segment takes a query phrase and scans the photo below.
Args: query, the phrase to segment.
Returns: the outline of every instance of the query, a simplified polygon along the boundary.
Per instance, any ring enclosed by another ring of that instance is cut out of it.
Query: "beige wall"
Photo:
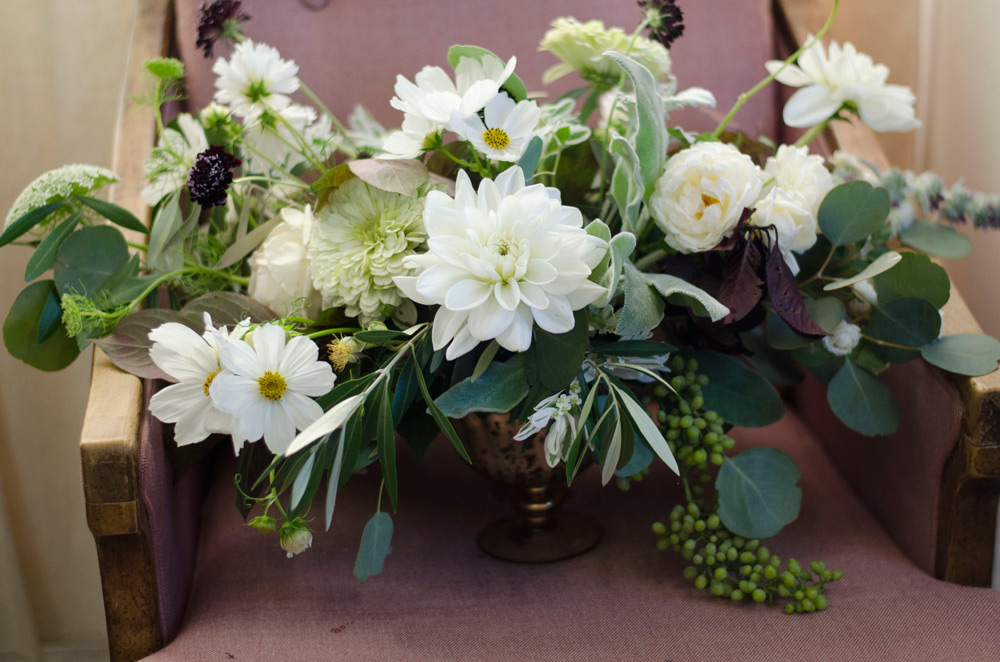
[[[0,507],[7,506],[0,523],[9,522],[10,539],[0,542],[0,560],[6,560],[15,549],[29,608],[17,626],[16,639],[7,639],[0,626],[0,659],[8,645],[32,660],[36,644],[25,644],[32,620],[47,659],[86,659],[86,651],[105,650],[104,618],[94,544],[85,523],[77,445],[86,396],[90,353],[85,354],[69,370],[54,374],[41,373],[0,352]],[[134,4],[131,0],[3,0],[0,6],[0,141],[3,166],[0,182],[0,208],[3,216],[21,189],[43,171],[74,161],[108,166],[118,90],[123,76]],[[5,248],[0,257],[0,316],[4,316],[21,287],[28,249]],[[20,592],[6,563],[0,571],[0,608],[19,612]],[[0,537],[6,536],[7,527],[0,527]]]

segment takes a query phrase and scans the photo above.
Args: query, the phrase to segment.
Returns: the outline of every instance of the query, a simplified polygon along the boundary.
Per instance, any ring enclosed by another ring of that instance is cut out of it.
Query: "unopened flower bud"
[[[286,551],[289,559],[311,547],[313,535],[305,521],[300,518],[296,518],[283,524],[280,531],[280,545],[282,549]]]
[[[245,525],[254,529],[263,534],[271,533],[277,529],[277,523],[275,518],[266,515],[262,515],[253,518]]]

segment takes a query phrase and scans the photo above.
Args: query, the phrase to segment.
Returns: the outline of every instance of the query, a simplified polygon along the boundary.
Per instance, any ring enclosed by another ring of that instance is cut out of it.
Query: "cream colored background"
[[[106,658],[102,602],[93,543],[85,524],[76,444],[85,403],[89,354],[61,374],[41,374],[0,352],[0,659],[86,660]],[[0,184],[0,213],[4,214],[21,188],[43,171],[73,161],[109,166],[112,129],[134,6],[132,0],[4,0],[0,5],[0,152],[3,162]],[[919,93],[918,113],[926,128],[911,135],[888,135],[884,142],[896,164],[936,169],[949,183],[962,176],[971,188],[1000,192],[1000,126],[995,109],[1000,107],[1000,60],[991,51],[995,26],[1000,24],[1000,4],[994,0],[844,0],[834,37],[851,40],[893,69],[892,81],[912,85]],[[988,331],[1000,335],[1000,311],[995,303],[999,287],[992,263],[1000,253],[1000,233],[976,233],[973,259],[953,269],[956,281]],[[0,314],[6,314],[20,287],[28,251],[5,249],[0,252]]]

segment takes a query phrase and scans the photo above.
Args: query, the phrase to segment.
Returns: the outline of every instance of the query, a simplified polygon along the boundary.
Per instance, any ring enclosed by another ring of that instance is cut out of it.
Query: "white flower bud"
[[[282,526],[280,534],[280,547],[287,552],[287,557],[292,558],[293,556],[303,552],[311,546],[313,539],[313,534],[305,523],[300,518],[286,523]]]
[[[846,356],[850,354],[858,344],[861,338],[861,330],[859,326],[846,322],[842,321],[834,331],[830,335],[823,338],[823,346],[831,353],[838,356]]]

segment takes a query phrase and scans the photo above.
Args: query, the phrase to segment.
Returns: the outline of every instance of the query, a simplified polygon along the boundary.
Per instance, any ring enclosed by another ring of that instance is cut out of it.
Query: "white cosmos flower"
[[[200,122],[188,113],[181,113],[177,119],[178,130],[167,128],[144,166],[151,184],[142,189],[141,194],[148,205],[154,206],[166,196],[179,190],[186,186],[189,172],[198,154],[207,150],[209,147],[205,132]]]
[[[452,80],[442,68],[434,66],[425,66],[415,77],[415,84],[399,74],[394,88],[396,95],[389,104],[407,114],[424,118],[443,128],[449,121],[453,110],[463,116],[476,113],[494,98],[513,72],[517,59],[512,56],[506,65],[499,59],[485,54],[480,60],[462,57],[455,69],[456,81]]]
[[[220,361],[226,370],[212,381],[209,389],[214,402],[219,409],[233,415],[243,436],[252,441],[263,438],[268,448],[276,454],[283,454],[294,437],[296,429],[303,429],[322,415],[324,411],[313,398],[328,393],[333,386],[335,379],[331,366],[318,359],[318,349],[312,339],[297,335],[286,342],[286,331],[277,324],[265,324],[253,331],[253,346],[241,340],[232,340],[219,350]]]
[[[452,112],[449,128],[465,140],[470,141],[474,147],[489,159],[507,162],[516,162],[523,154],[539,122],[541,112],[535,101],[524,101],[517,103],[505,93],[500,93],[484,107],[485,124],[477,114],[462,116],[457,110]]]
[[[846,103],[854,104],[861,119],[877,131],[906,131],[918,128],[922,124],[914,118],[915,96],[907,86],[885,84],[890,71],[884,64],[875,64],[870,56],[860,52],[849,42],[841,46],[835,41],[830,42],[829,53],[824,52],[822,44],[817,42],[797,58],[798,66],[790,64],[776,76],[776,80],[786,85],[802,88],[790,98],[783,111],[784,123],[794,127],[809,127],[830,118]],[[781,68],[782,61],[773,60],[765,63],[769,72],[773,73]],[[806,43],[813,41],[813,35],[807,35]]]
[[[429,252],[406,258],[403,265],[417,269],[415,275],[393,278],[404,294],[417,303],[440,305],[434,320],[432,337],[435,350],[448,346],[446,357],[451,360],[468,352],[480,342],[494,339],[508,351],[526,351],[531,343],[533,323],[552,333],[564,333],[574,328],[574,312],[602,296],[606,289],[588,280],[588,276],[607,251],[607,243],[583,231],[580,210],[562,205],[558,191],[538,184],[526,187],[522,170],[513,166],[493,180],[482,179],[477,193],[464,170],[457,177],[455,199],[440,191],[431,191],[426,198],[424,217]]]
[[[232,339],[243,337],[247,325],[238,325],[231,335],[224,328],[220,331],[215,330],[210,316],[207,312],[203,315],[207,331],[201,336],[184,324],[166,323],[152,330],[149,335],[153,343],[149,356],[157,366],[177,382],[157,392],[150,400],[150,412],[163,423],[175,423],[175,439],[178,445],[186,445],[202,441],[213,433],[231,434],[233,438],[234,449],[238,452],[244,441],[231,415],[216,408],[210,395],[210,386],[222,370],[217,349]]]
[[[389,159],[408,159],[417,158],[422,152],[427,142],[428,137],[440,130],[439,125],[426,118],[415,115],[407,115],[404,119],[401,129],[393,132],[386,136],[381,146],[384,151],[381,157]]]
[[[248,39],[237,46],[229,60],[221,58],[214,63],[212,71],[217,75],[215,101],[221,104],[228,105],[234,114],[252,123],[266,110],[279,111],[289,106],[291,102],[289,95],[299,89],[300,83],[297,77],[298,67],[294,62],[283,60],[277,50],[265,44],[256,44]]]

